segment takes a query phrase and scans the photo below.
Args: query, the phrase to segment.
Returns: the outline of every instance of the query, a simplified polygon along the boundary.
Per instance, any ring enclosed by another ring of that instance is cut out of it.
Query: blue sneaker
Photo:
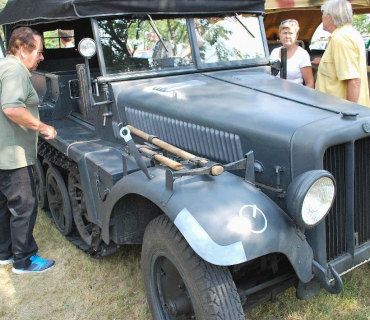
[[[13,262],[13,257],[8,258],[10,259],[4,260],[0,260],[0,265],[7,265]]]
[[[31,262],[31,263],[27,268],[23,268],[17,269],[13,267],[12,269],[13,273],[19,274],[34,273],[41,273],[46,271],[53,267],[55,263],[56,262],[52,260],[48,260],[44,259],[37,255],[35,255],[30,258]]]

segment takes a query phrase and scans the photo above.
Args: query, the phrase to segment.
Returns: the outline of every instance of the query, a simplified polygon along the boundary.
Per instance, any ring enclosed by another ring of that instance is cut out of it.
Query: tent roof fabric
[[[74,10],[73,5],[71,0],[43,0],[39,1],[31,0],[8,0],[7,4],[2,11],[0,11],[0,25],[17,23],[23,21],[38,20],[45,21],[49,20],[66,19],[77,18]]]
[[[267,0],[265,5],[266,15],[264,19],[264,24],[266,32],[266,36],[268,40],[276,40],[279,36],[279,26],[282,21],[289,19],[295,19],[299,22],[300,30],[298,39],[308,42],[310,42],[315,31],[322,21],[321,5],[322,5],[328,0]],[[355,13],[357,14],[370,13],[370,0],[352,0],[351,3]]]
[[[73,19],[87,17],[92,17],[125,14],[190,14],[213,13],[240,12],[264,12],[264,6],[265,0],[194,0],[94,0],[9,0],[6,6],[0,13],[0,25],[9,24],[15,24],[21,22],[25,22],[32,24],[33,21],[42,22]]]
[[[267,13],[278,12],[276,11],[298,10],[303,8],[308,9],[310,8],[319,10],[321,7],[327,0],[266,0],[265,8]],[[353,8],[359,8],[366,7],[369,9],[370,4],[370,0],[349,0],[351,3]]]

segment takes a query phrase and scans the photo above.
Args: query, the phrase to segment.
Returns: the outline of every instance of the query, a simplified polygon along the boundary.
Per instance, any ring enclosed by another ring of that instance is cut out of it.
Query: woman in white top
[[[279,27],[280,40],[283,46],[275,49],[271,53],[270,57],[270,61],[281,60],[281,49],[282,47],[287,48],[287,80],[298,84],[302,84],[304,83],[307,87],[314,88],[314,80],[310,58],[310,57],[307,51],[297,45],[296,43],[298,36],[299,29],[299,25],[297,21],[292,19],[282,21]]]

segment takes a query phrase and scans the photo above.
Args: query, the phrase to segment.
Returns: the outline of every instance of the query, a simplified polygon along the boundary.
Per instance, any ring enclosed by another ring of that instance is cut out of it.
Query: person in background
[[[360,33],[352,27],[352,6],[347,0],[328,0],[322,7],[322,13],[323,29],[331,33],[331,35],[328,40],[328,45],[321,59],[316,59],[311,63],[319,63],[316,84],[316,89],[320,91],[369,107],[369,90],[368,86],[366,56],[363,39]]]
[[[57,134],[55,128],[40,121],[38,108],[39,98],[30,80],[31,75],[30,71],[36,70],[39,63],[44,60],[42,37],[35,31],[27,27],[22,27],[14,30],[10,38],[7,50],[7,56],[0,61],[0,102],[2,110],[0,114],[0,246],[0,265],[6,265],[13,262],[12,271],[17,274],[44,272],[54,266],[54,261],[43,259],[37,255],[38,248],[33,235],[33,231],[37,214],[37,200],[32,168],[37,159],[37,147],[38,133],[42,134],[44,139],[54,139]]]
[[[62,48],[73,48],[75,47],[73,34],[73,30],[65,30],[59,29],[60,40],[62,45]]]
[[[162,39],[162,42],[159,37],[155,32],[151,32],[149,35],[149,41],[154,43],[152,50],[152,58],[155,59],[162,59],[169,58],[173,57],[173,52],[172,47],[170,41],[169,41]]]
[[[271,52],[270,59],[271,62],[278,60],[281,61],[281,48],[287,48],[287,80],[298,84],[302,84],[304,83],[307,87],[314,88],[314,80],[311,63],[309,55],[306,50],[305,50],[296,44],[298,37],[299,29],[299,25],[297,21],[293,19],[289,19],[281,22],[279,28],[280,40],[282,44],[282,47],[276,48]]]

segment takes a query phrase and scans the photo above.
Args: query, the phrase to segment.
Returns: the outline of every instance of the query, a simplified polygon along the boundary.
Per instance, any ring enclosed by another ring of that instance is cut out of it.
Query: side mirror
[[[278,76],[276,75],[280,72],[281,66],[281,62],[278,60],[274,60],[276,61],[271,62],[271,74],[274,76]]]
[[[77,70],[79,82],[81,96],[81,100],[83,112],[89,115],[92,107],[101,106],[105,106],[106,109],[102,116],[104,118],[103,122],[103,126],[106,126],[106,117],[112,117],[113,115],[111,108],[112,101],[110,100],[109,95],[108,85],[106,83],[102,85],[103,97],[103,101],[97,102],[95,100],[92,93],[92,83],[91,79],[89,63],[89,59],[95,55],[97,51],[97,47],[96,43],[93,39],[89,38],[84,38],[79,42],[78,46],[78,50],[80,54],[85,60],[85,65],[77,65]],[[99,96],[99,89],[97,88],[97,96]]]
[[[85,60],[85,65],[76,65],[79,84],[79,88],[80,90],[82,107],[84,116],[87,117],[89,116],[91,108],[95,103],[92,93],[91,77],[90,72],[89,62],[88,60],[96,54],[97,50],[96,42],[90,38],[84,38],[79,42],[78,47],[78,51]]]
[[[281,65],[280,74],[280,78],[285,79],[287,79],[287,48],[283,48],[282,46],[281,51]]]

